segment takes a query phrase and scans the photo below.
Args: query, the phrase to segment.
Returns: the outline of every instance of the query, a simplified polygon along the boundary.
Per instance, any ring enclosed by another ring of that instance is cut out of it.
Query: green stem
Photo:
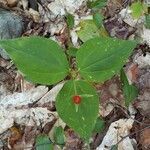
[[[73,84],[75,93],[76,96],[77,94],[77,88],[76,90],[75,80],[73,80]]]

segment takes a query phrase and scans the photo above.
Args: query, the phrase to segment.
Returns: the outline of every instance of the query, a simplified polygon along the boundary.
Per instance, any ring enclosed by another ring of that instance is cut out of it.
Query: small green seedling
[[[76,52],[76,68],[72,68],[68,67],[71,66],[68,61],[67,57],[63,51],[64,51],[57,43],[49,39],[44,38],[40,37],[33,36],[29,37],[26,37],[9,40],[0,40],[0,47],[4,48],[7,51],[17,67],[22,73],[26,79],[38,84],[50,85],[55,84],[63,80],[68,76],[70,80],[66,82],[56,98],[56,108],[59,115],[65,123],[73,129],[79,134],[82,139],[88,140],[92,134],[96,122],[98,117],[99,109],[99,97],[96,90],[92,85],[94,83],[100,82],[102,83],[109,79],[119,72],[122,67],[126,62],[128,58],[131,54],[136,45],[135,41],[122,40],[105,37],[96,37],[86,41]]]
[[[52,142],[47,135],[40,135],[36,137],[35,145],[35,149],[38,150],[53,150],[53,143]]]
[[[122,83],[122,87],[123,93],[125,100],[125,106],[128,107],[129,107],[129,106],[134,100],[138,95],[138,90],[134,85],[130,85],[127,78],[125,73],[123,69],[121,69],[121,73],[120,76]]]

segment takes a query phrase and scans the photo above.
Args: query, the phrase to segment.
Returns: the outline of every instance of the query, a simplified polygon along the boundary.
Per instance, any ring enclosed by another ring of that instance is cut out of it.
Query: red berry
[[[75,95],[74,97],[73,95],[73,100],[74,104],[80,104],[81,102],[81,97],[79,95]]]

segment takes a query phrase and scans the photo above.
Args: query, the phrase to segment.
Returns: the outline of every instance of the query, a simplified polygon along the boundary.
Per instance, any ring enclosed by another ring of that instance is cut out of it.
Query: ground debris
[[[112,78],[111,80],[107,81],[102,85],[103,84],[97,84],[96,86],[97,90],[101,96],[100,102],[101,102],[100,108],[100,112],[101,116],[105,117],[111,113],[111,112],[114,108],[113,102],[114,103],[118,103],[122,105],[124,104],[123,99],[123,94],[121,90],[121,83],[119,78],[117,77]]]
[[[145,150],[150,149],[149,128],[143,129],[149,122],[144,120],[145,118],[149,121],[150,111],[150,93],[150,55],[149,51],[150,43],[150,30],[144,27],[145,18],[142,16],[138,19],[134,19],[131,15],[131,10],[129,9],[131,1],[125,0],[109,0],[104,8],[98,12],[102,12],[104,16],[104,23],[105,31],[112,37],[116,37],[120,39],[131,39],[140,38],[141,43],[134,51],[128,62],[124,67],[125,72],[128,78],[129,84],[134,84],[139,90],[139,94],[133,105],[137,112],[131,115],[127,115],[129,110],[130,112],[131,104],[128,109],[124,107],[124,100],[119,76],[115,76],[111,79],[102,84],[96,84],[95,86],[99,95],[101,94],[99,114],[105,122],[105,128],[101,133],[97,133],[91,137],[90,142],[91,149],[104,150],[108,150],[117,143],[119,150],[126,149],[132,150],[136,148]],[[4,51],[0,50],[0,78],[0,148],[18,150],[31,149],[35,149],[35,139],[38,134],[47,134],[53,142],[53,136],[54,128],[60,126],[64,129],[66,137],[66,142],[64,150],[87,150],[90,145],[85,144],[83,140],[58,117],[55,105],[56,96],[63,86],[65,82],[63,81],[55,85],[49,86],[44,86],[33,84],[25,80],[12,63],[7,56]],[[28,36],[35,35],[53,39],[60,44],[63,48],[67,49],[70,43],[68,42],[72,42],[72,46],[78,48],[82,42],[77,33],[81,28],[79,25],[81,21],[86,20],[93,19],[92,13],[97,12],[88,8],[87,3],[88,0],[19,0],[0,0],[0,5],[6,9],[6,11],[21,18],[21,24],[26,27],[21,29],[17,36]],[[68,13],[74,16],[74,25],[70,30],[68,27],[66,21],[66,14]],[[7,32],[3,34],[6,30],[3,31],[3,25],[0,28],[0,35],[2,38],[8,36]],[[10,34],[9,37],[13,39],[16,34],[12,34],[9,29]],[[55,150],[60,149],[60,147],[55,145]],[[137,131],[143,128],[142,132],[134,133]],[[16,23],[13,27],[11,28],[16,29]],[[22,29],[25,32],[22,34]],[[140,116],[140,119],[135,117]],[[124,140],[121,139],[125,136]],[[4,23],[2,20],[0,23]]]
[[[118,150],[119,148],[120,150],[127,149],[134,150],[134,148],[132,144],[132,140],[134,139],[129,139],[131,138],[127,137],[122,141],[119,143],[118,142],[124,137],[128,135],[130,133],[129,131],[132,127],[134,121],[131,119],[121,119],[117,121],[112,123],[109,128],[106,134],[106,135],[103,140],[99,147],[98,146],[96,150],[110,150],[112,147],[113,146],[117,144],[118,143]]]

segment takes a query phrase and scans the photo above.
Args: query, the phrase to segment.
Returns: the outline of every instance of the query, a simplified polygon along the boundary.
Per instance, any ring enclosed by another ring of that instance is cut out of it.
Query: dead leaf
[[[96,88],[99,93],[101,98],[100,99],[100,114],[104,117],[105,117],[113,110],[114,106],[111,104],[109,103],[116,103],[114,102],[121,104],[122,106],[123,102],[123,97],[121,89],[121,83],[118,77],[115,77],[110,80],[105,82],[103,85],[99,84],[96,85]]]
[[[144,27],[143,32],[141,36],[143,39],[144,42],[145,40],[150,47],[150,29],[145,29]]]
[[[56,97],[59,92],[62,88],[65,82],[61,82],[63,83],[60,83],[55,86],[41,98],[38,102],[39,106],[40,105],[50,102],[54,102],[56,99]]]
[[[150,90],[149,89],[145,89],[143,92],[142,91],[140,95],[139,95],[137,100],[134,105],[136,108],[137,109],[138,109],[140,113],[144,116],[148,117],[149,119],[150,115]]]
[[[20,125],[33,126],[39,126],[43,127],[49,122],[53,121],[56,117],[56,113],[50,111],[46,108],[36,107],[38,108],[24,109],[16,110],[15,108],[7,109],[3,107],[0,107],[0,134],[2,133],[14,125],[14,121],[15,122]]]
[[[135,63],[131,63],[127,68],[126,75],[128,79],[129,84],[132,84],[136,82],[138,77],[139,71],[138,65]]]
[[[139,68],[144,68],[148,66],[150,66],[150,53],[146,52],[148,53],[145,53],[144,57],[143,55],[138,55],[140,54],[135,55],[134,60],[134,62],[138,64]]]
[[[127,136],[130,132],[129,132],[132,127],[134,121],[131,119],[120,119],[120,120],[113,122],[110,126],[101,144],[100,143],[100,147],[99,145],[96,150],[111,150],[112,146],[117,144],[122,138],[123,137]],[[123,141],[118,144],[118,150],[134,150],[132,143],[132,139],[131,139],[128,137],[123,140]]]
[[[150,149],[150,128],[148,128],[143,131],[142,132],[140,138],[140,144],[142,144],[142,148],[143,146],[142,150],[146,150]]]
[[[67,129],[66,132],[66,143],[64,149],[65,150],[77,150],[82,149],[83,144],[81,140],[73,130],[69,129]]]
[[[34,21],[35,22],[39,22],[40,20],[40,16],[39,12],[35,11],[35,10],[31,8],[30,7],[29,12],[32,17]]]
[[[7,0],[7,3],[9,7],[13,7],[17,5],[18,1],[19,0]]]
[[[71,14],[73,14],[78,8],[79,10],[79,8],[85,0],[75,0],[77,1],[71,0],[66,0],[68,1],[64,0],[55,0],[55,1],[50,3],[48,6],[49,10],[53,12],[53,14],[57,16],[58,15],[63,15],[65,14],[65,10],[66,11]]]
[[[3,96],[1,97],[0,102],[0,106],[2,106],[6,108],[11,106],[12,107],[19,107],[31,104],[35,102],[45,95],[47,93],[48,89],[47,87],[43,86],[39,86],[35,88],[33,88],[31,89],[21,93],[15,93],[11,95]]]
[[[37,129],[39,128],[35,125],[36,126],[26,126],[23,128],[24,132],[22,136],[22,140],[21,138],[15,145],[14,143],[13,149],[16,150],[26,150],[24,149],[29,150],[33,149],[34,141],[35,143],[35,137],[41,132]]]
[[[10,130],[11,131],[11,135],[9,139],[8,138],[9,144],[12,148],[13,148],[13,147],[16,143],[18,141],[22,138],[22,134],[20,130],[19,129],[15,127],[11,127]]]
[[[123,21],[123,20],[118,17],[115,16],[115,17],[105,20],[104,25],[107,31],[110,35],[112,37],[116,37],[122,39],[126,39],[130,36],[135,32],[135,29],[134,28],[129,26],[129,25],[124,22]]]

